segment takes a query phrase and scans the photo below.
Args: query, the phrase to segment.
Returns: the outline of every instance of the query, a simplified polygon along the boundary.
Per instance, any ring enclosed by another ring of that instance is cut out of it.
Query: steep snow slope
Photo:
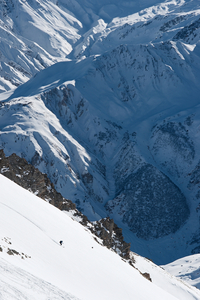
[[[1,62],[0,67],[0,91],[4,91],[19,85],[26,81],[39,71],[56,62],[65,59],[66,55],[70,53],[72,49],[72,45],[81,37],[78,31],[83,27],[80,21],[67,11],[60,7],[53,1],[24,1],[2,0],[0,3],[0,58]]]
[[[83,0],[75,1],[49,0],[33,2],[29,1],[1,0],[0,5],[0,57],[1,61],[0,76],[0,92],[8,90],[26,81],[40,70],[47,67],[58,61],[62,60],[71,53],[71,57],[79,57],[83,55],[97,54],[102,53],[106,50],[112,49],[121,44],[144,44],[152,42],[166,41],[170,39],[179,40],[181,39],[190,44],[198,42],[199,36],[199,10],[198,1],[169,1],[159,4],[157,0],[133,2],[129,1],[92,1]]]
[[[64,59],[73,49],[77,41],[84,39],[84,34],[88,35],[88,31],[92,28],[96,28],[96,23],[103,22],[98,20],[104,18],[106,22],[111,21],[113,17],[120,16],[125,16],[129,13],[137,10],[146,5],[146,0],[134,6],[132,2],[122,1],[90,1],[84,0],[78,1],[46,0],[32,1],[0,0],[0,62],[0,92],[8,90],[17,86],[26,81],[39,71],[56,62]],[[149,5],[158,1],[154,0],[147,4]]]
[[[200,295],[199,291],[169,275],[160,268],[140,258],[140,264],[137,257],[137,266],[146,271],[153,270],[152,282],[143,277],[138,270],[126,263],[115,253],[97,243],[91,233],[87,231],[78,223],[59,210],[0,175],[1,190],[0,211],[0,242],[1,250],[0,254],[1,282],[0,295],[6,299],[23,299],[27,296],[31,299],[59,299],[63,298],[68,299],[111,299],[115,300],[120,299],[160,299],[173,300],[177,299],[186,300],[199,299]],[[64,248],[58,244],[61,238],[64,242]]]
[[[104,18],[98,20],[98,23],[85,33],[82,41],[80,40],[75,47],[73,52],[76,57],[84,55],[88,56],[92,54],[101,54],[109,50],[113,49],[122,44],[139,45],[151,44],[170,41],[177,41],[181,40],[187,44],[193,45],[199,42],[199,15],[200,13],[198,0],[194,1],[166,1],[152,6],[149,2],[144,9],[140,11],[139,7],[139,3],[143,4],[142,1],[134,3],[137,5],[137,10],[133,11],[130,9],[125,17],[118,16],[113,18],[111,22],[106,23]]]
[[[138,2],[110,1],[100,1],[95,5],[95,1],[39,1],[34,4],[30,1],[20,2],[2,1],[2,19],[7,28],[13,24],[13,30],[19,38],[27,43],[28,33],[32,33],[33,43],[38,45],[48,63],[44,66],[54,65],[45,69],[16,90],[1,94],[0,121],[0,147],[5,150],[6,155],[15,152],[47,174],[64,197],[71,199],[92,221],[110,214],[123,230],[127,241],[132,243],[132,249],[162,264],[199,251],[199,106],[200,55],[199,46],[199,1],[167,1],[162,3],[142,1]],[[17,74],[13,68],[9,68],[10,78]],[[16,13],[18,9],[22,18],[19,22]],[[13,54],[13,59],[18,61],[19,57]],[[5,38],[2,45],[10,40]],[[6,55],[13,52],[5,50]],[[28,24],[27,31],[24,24]]]

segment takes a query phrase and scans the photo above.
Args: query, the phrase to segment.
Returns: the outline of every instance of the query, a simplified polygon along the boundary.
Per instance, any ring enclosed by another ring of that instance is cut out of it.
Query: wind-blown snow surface
[[[199,251],[199,216],[200,212],[199,173],[200,160],[199,127],[200,63],[199,39],[200,17],[199,1],[168,1],[161,3],[154,1],[108,1],[58,1],[16,2],[0,1],[3,8],[1,13],[3,30],[7,32],[2,38],[3,55],[1,61],[3,74],[6,65],[6,76],[14,79],[18,73],[6,55],[13,53],[13,61],[22,66],[27,56],[24,49],[29,49],[31,37],[34,48],[31,58],[26,64],[28,69],[33,68],[28,77],[18,82],[19,85],[41,69],[38,74],[15,90],[1,94],[0,119],[0,146],[8,155],[14,152],[46,173],[64,197],[71,199],[92,221],[109,214],[123,230],[127,242],[131,242],[132,250],[152,259],[159,264],[164,264],[179,258]],[[46,60],[46,65],[38,66],[38,60],[34,58],[37,51]],[[25,43],[20,49],[11,38],[12,34]],[[19,55],[12,52],[15,48],[23,50]],[[2,82],[3,90],[9,90],[13,85],[6,87]],[[6,50],[8,43],[10,51]]]
[[[60,299],[81,300],[124,299],[128,300],[139,299],[187,300],[200,299],[200,292],[170,275],[158,267],[138,256],[136,260],[136,265],[143,272],[151,271],[153,283],[146,279],[134,268],[124,261],[115,253],[97,243],[91,233],[78,223],[61,211],[0,175],[1,194],[0,205],[0,244],[1,248],[0,255],[0,298],[5,299]],[[64,242],[64,248],[58,244],[61,238]],[[9,250],[14,255],[9,255]]]

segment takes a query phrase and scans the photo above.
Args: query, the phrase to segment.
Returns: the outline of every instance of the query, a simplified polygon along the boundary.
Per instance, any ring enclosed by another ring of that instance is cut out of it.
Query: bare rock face
[[[76,209],[76,210],[72,212],[74,218],[75,217],[79,216],[79,222],[89,230],[97,237],[100,238],[104,246],[105,246],[109,249],[112,249],[123,258],[132,262],[131,264],[134,263],[134,258],[130,256],[130,250],[131,244],[124,241],[124,238],[122,233],[122,229],[117,226],[114,222],[114,220],[108,217],[106,218],[101,219],[98,221],[92,222],[84,215]]]
[[[14,153],[10,157],[5,157],[3,150],[0,150],[0,170],[1,174],[2,174],[22,187],[30,191],[39,197],[47,201],[58,208],[62,210],[68,210],[77,208],[71,201],[62,197],[62,195],[55,190],[53,183],[51,183],[46,174],[44,174],[36,168],[30,164],[23,158],[21,158]]]
[[[152,282],[152,280],[149,273],[145,272],[146,273],[142,273],[143,277],[144,277],[150,281]]]
[[[93,223],[94,225],[94,231],[95,235],[99,236],[103,241],[103,243],[107,248],[111,248],[115,250],[121,256],[126,259],[129,259],[130,249],[130,243],[125,242],[122,233],[122,229],[117,226],[114,222],[113,219],[108,218],[102,219],[99,221]]]

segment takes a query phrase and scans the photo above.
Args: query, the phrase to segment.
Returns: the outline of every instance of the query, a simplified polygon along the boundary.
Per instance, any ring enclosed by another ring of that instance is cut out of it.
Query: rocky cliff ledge
[[[22,187],[26,189],[60,209],[69,211],[70,209],[74,209],[76,208],[75,204],[71,201],[62,197],[62,195],[55,190],[53,183],[51,183],[46,174],[42,173],[36,168],[32,165],[27,162],[24,158],[21,158],[14,153],[7,158],[2,150],[0,150],[0,170],[1,174],[2,174]]]

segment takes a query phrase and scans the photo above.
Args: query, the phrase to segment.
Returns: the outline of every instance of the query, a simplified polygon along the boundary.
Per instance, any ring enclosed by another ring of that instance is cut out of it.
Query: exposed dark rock
[[[94,183],[93,182],[93,176],[88,172],[89,173],[82,174],[82,179],[84,184]]]
[[[21,252],[18,252],[17,250],[9,248],[10,247],[6,247],[8,246],[4,244],[2,247],[0,244],[0,252],[4,252],[3,251],[9,255],[16,255],[21,257],[21,259],[25,259],[30,258],[32,257],[28,255]],[[8,238],[5,238],[5,237],[1,240],[4,242],[8,243],[9,244],[13,244],[9,241],[8,241]],[[10,240],[10,237],[9,239]]]
[[[200,246],[198,246],[194,248],[191,252],[191,254],[199,254],[200,252]]]
[[[190,242],[190,245],[193,245],[194,248],[192,249],[191,254],[196,254],[200,253],[200,231],[198,230],[193,236]]]
[[[122,229],[117,226],[114,222],[113,219],[107,218],[105,218],[93,223],[94,224],[94,228],[90,230],[103,240],[103,244],[108,248],[112,248],[124,258],[129,260],[130,248],[130,243],[126,243],[124,240],[122,233]]]
[[[89,221],[87,217],[77,210],[76,211],[75,209],[74,216],[79,216],[81,220],[78,222],[80,223],[84,226],[88,228],[92,233],[98,237],[103,241],[103,245],[107,247],[108,249],[112,249],[116,252],[122,257],[126,259],[130,259],[130,260],[133,264],[134,260],[135,259],[130,257],[130,243],[125,242],[124,239],[122,232],[122,229],[117,226],[114,222],[114,220],[109,218],[109,217],[93,222]],[[97,238],[96,241],[98,242]]]
[[[186,26],[179,31],[178,32],[174,37],[173,40],[183,40],[187,42],[190,38],[193,39],[194,39],[197,34],[198,31],[200,27],[200,18],[198,19],[188,26]]]
[[[170,146],[171,150],[172,148],[172,153],[176,154],[176,156],[178,156],[183,160],[188,163],[192,162],[195,156],[195,148],[193,140],[190,138],[187,127],[183,124],[179,122],[165,122],[165,121],[160,125],[156,126],[153,130],[152,137],[153,138],[155,139],[153,147],[151,150],[152,153],[155,157],[161,151],[163,151],[163,148],[166,148]],[[175,161],[173,161],[173,164],[176,165]],[[189,119],[187,119],[187,120],[189,123]]]
[[[6,157],[2,149],[0,150],[0,173],[13,181],[24,188],[32,192],[41,198],[47,201],[51,204],[62,210],[71,211],[72,215],[76,217],[77,215],[80,219],[80,223],[88,229],[95,235],[101,239],[103,243],[103,245],[110,249],[112,249],[125,259],[129,259],[133,262],[134,260],[130,258],[130,244],[125,242],[122,233],[122,229],[117,226],[112,219],[108,218],[102,219],[96,222],[90,222],[86,216],[76,209],[76,205],[71,201],[62,197],[62,195],[56,191],[53,184],[51,183],[46,174],[41,173],[39,170],[30,164],[23,158],[21,158],[15,154],[8,157]],[[84,177],[86,182],[90,182],[93,178],[91,174],[87,173]],[[8,248],[8,254],[11,255],[18,254],[13,250]],[[10,244],[12,243],[6,239],[5,241]]]
[[[27,162],[24,158],[21,158],[14,153],[10,157],[5,157],[3,150],[0,150],[0,172],[5,176],[19,185],[35,194],[39,197],[47,201],[58,208],[62,210],[68,210],[77,208],[71,201],[62,197],[62,195],[55,190],[53,183],[51,183],[46,174],[44,174],[32,165]]]
[[[141,273],[143,277],[144,277],[150,281],[152,282],[152,280],[150,276],[150,274],[145,272],[146,273]]]
[[[12,255],[20,255],[19,252],[13,249],[8,248],[7,254]]]
[[[179,24],[183,21],[188,18],[188,15],[184,15],[182,16],[183,15],[176,17],[173,19],[169,20],[169,21],[164,23],[160,28],[160,31],[166,32],[166,31],[170,30],[170,29],[178,24]]]
[[[191,171],[188,175],[189,177],[190,175],[190,180],[188,186],[189,189],[194,189],[194,188],[196,185],[199,189],[200,185],[200,162],[198,162],[198,163],[195,168],[195,169]]]

